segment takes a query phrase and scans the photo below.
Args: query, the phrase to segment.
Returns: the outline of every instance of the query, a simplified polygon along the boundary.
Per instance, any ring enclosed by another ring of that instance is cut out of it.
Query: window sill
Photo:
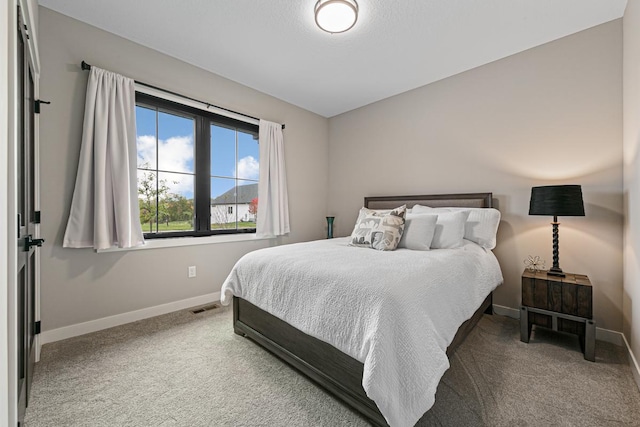
[[[258,237],[254,234],[248,234],[240,234],[218,235],[202,237],[186,237],[174,238],[152,239],[146,240],[144,245],[130,248],[120,248],[114,247],[106,249],[101,249],[95,251],[98,253],[145,250],[152,249],[175,247],[213,244],[252,241],[257,241],[273,239],[276,237]]]

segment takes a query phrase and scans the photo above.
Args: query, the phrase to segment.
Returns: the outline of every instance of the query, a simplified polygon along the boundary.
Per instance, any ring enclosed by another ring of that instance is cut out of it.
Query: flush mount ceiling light
[[[355,0],[318,0],[315,6],[315,20],[317,25],[323,30],[330,33],[339,33],[344,32],[352,28],[356,24],[358,13],[358,5]]]

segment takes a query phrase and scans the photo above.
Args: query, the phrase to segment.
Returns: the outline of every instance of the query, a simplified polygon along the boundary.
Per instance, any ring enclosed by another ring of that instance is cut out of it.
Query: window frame
[[[211,125],[219,125],[233,128],[237,131],[259,135],[259,125],[252,123],[246,122],[180,103],[142,92],[136,90],[135,103],[136,107],[138,106],[181,116],[194,117],[194,202],[193,230],[188,231],[148,232],[143,232],[145,239],[158,239],[188,237],[198,237],[218,235],[257,233],[255,228],[238,228],[238,218],[235,222],[237,228],[231,229],[211,229]],[[156,163],[156,174],[159,169]],[[236,137],[236,152],[238,142]]]

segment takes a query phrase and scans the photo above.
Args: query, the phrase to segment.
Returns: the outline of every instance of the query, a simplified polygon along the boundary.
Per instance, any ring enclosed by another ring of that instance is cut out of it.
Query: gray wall
[[[41,7],[40,32],[42,67],[41,97],[54,102],[41,116],[43,235],[49,239],[42,251],[42,321],[47,330],[218,291],[234,262],[246,252],[269,245],[262,241],[98,254],[90,250],[62,249],[61,243],[68,214],[79,153],[86,74],[77,66],[82,60],[172,90],[270,120],[285,122],[292,232],[281,244],[323,238],[326,214],[336,215],[336,235],[349,235],[364,196],[373,195],[492,191],[503,215],[496,252],[506,280],[496,293],[496,303],[517,309],[520,303],[520,276],[526,255],[540,255],[551,264],[551,218],[527,216],[530,186],[560,183],[583,184],[587,217],[560,219],[560,265],[567,271],[588,274],[594,283],[595,315],[599,327],[622,330],[622,52],[622,25],[620,19],[333,118],[327,119]],[[187,265],[198,265],[198,278],[186,279]]]
[[[222,283],[236,261],[245,253],[269,245],[268,241],[231,243],[99,254],[91,250],[63,249],[61,245],[69,211],[79,156],[87,73],[80,70],[79,64],[82,60],[151,84],[259,117],[286,124],[285,137],[291,224],[292,233],[280,242],[289,243],[321,238],[324,234],[328,189],[328,120],[302,109],[88,25],[41,7],[40,12],[40,34],[42,69],[41,98],[52,102],[51,106],[44,107],[41,117],[42,199],[42,235],[48,239],[42,250],[41,315],[44,331],[52,329],[219,291]],[[187,280],[188,265],[197,265],[199,277]]]
[[[551,264],[551,218],[528,216],[530,188],[535,185],[574,183],[583,185],[586,217],[565,217],[560,219],[560,265],[565,271],[588,274],[594,285],[595,316],[598,326],[619,331],[622,325],[622,85],[622,23],[618,20],[605,24],[330,119],[329,213],[336,215],[336,235],[347,235],[351,231],[364,196],[377,195],[471,192],[493,192],[503,216],[496,251],[506,281],[495,293],[495,303],[514,308],[520,305],[520,277],[527,254],[539,255]]]
[[[639,257],[640,249],[640,0],[629,0],[625,12],[623,20],[623,43],[624,47],[623,72],[623,116],[624,166],[625,223],[624,244],[624,267],[623,332],[630,344],[633,352],[636,357],[640,356],[640,261]]]

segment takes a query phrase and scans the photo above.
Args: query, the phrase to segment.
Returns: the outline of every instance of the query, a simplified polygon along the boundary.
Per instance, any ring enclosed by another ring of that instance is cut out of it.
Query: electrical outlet
[[[189,266],[188,269],[188,276],[189,278],[193,278],[196,277],[196,266]]]

